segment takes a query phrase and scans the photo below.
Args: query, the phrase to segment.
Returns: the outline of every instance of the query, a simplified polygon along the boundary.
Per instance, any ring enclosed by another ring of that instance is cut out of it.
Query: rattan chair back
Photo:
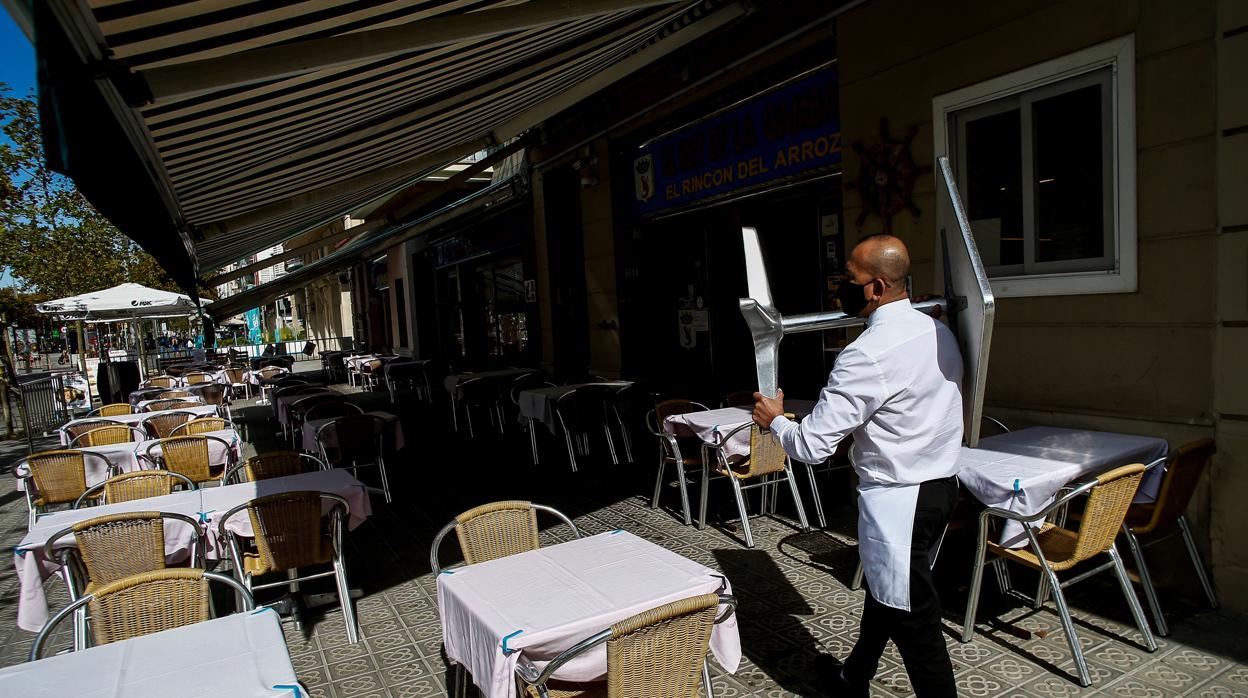
[[[733,468],[728,471],[742,480],[785,471],[787,464],[787,455],[773,432],[763,432],[756,424],[751,426],[750,437],[750,453],[748,461],[740,468]]]
[[[147,385],[151,387],[170,388],[174,387],[177,383],[177,378],[173,376],[157,376],[151,378],[147,381]]]
[[[312,491],[296,491],[276,494],[258,498],[247,503],[247,510],[253,529],[257,555],[251,559],[247,571],[254,575],[310,566],[329,562],[333,555],[332,541],[327,528],[322,523],[322,493]]]
[[[375,463],[383,455],[388,423],[375,414],[361,413],[338,417],[317,428],[316,439],[326,463],[332,466],[338,466],[352,464]],[[319,412],[322,407],[318,406],[310,414]]]
[[[1139,463],[1120,467],[1100,475],[1097,479],[1098,484],[1091,489],[1082,515],[1077,539],[1067,560],[1049,560],[1055,568],[1069,566],[1106,552],[1112,547],[1144,473],[1144,466]]]
[[[246,383],[246,377],[247,369],[244,367],[231,367],[225,369],[224,374],[225,379],[232,385],[242,385]]]
[[[111,504],[171,494],[173,487],[182,482],[166,472],[158,470],[141,470],[121,474],[108,479],[104,484],[105,501]]]
[[[173,411],[154,415],[143,420],[142,425],[152,437],[159,439],[171,436],[175,428],[182,426],[196,417],[193,413],[181,411]]]
[[[164,521],[159,511],[139,511],[99,517],[80,522],[71,527],[77,542],[78,553],[85,567],[89,581],[88,592],[99,586],[136,574],[165,568]]]
[[[104,419],[86,419],[86,420],[68,424],[62,428],[67,436],[69,441],[73,441],[82,435],[94,429],[104,427],[121,425],[122,423],[114,420]]]
[[[699,694],[702,672],[719,603],[718,594],[708,594],[676,601],[636,615],[611,626],[612,638],[607,641],[607,694],[609,698],[631,698],[637,696],[652,698],[696,698]]]
[[[223,430],[229,428],[230,422],[220,417],[197,417],[177,426],[171,430],[168,436],[199,435],[211,432]]]
[[[455,529],[465,562],[470,565],[537,549],[540,545],[536,512],[529,501],[497,501],[477,507],[457,515]]]
[[[80,445],[92,447],[133,442],[139,431],[127,425],[112,425],[91,429],[80,437]]]
[[[193,371],[182,374],[182,377],[186,385],[193,385],[203,383],[211,383],[215,380],[210,374],[200,371]]]
[[[93,600],[88,604],[95,643],[101,645],[205,621],[211,618],[209,587],[200,569],[165,569],[130,576],[99,587],[93,591]]]
[[[261,368],[256,375],[259,380],[272,380],[289,372],[282,366],[271,365]]]
[[[96,416],[109,417],[127,415],[134,413],[134,408],[128,403],[111,403],[100,407],[92,414]]]
[[[1168,462],[1151,518],[1146,524],[1131,528],[1136,535],[1144,535],[1160,529],[1165,529],[1175,524],[1180,516],[1183,516],[1205,470],[1211,462],[1216,449],[1214,439],[1204,438],[1181,446]]]
[[[216,383],[201,386],[198,390],[201,402],[207,405],[220,405],[224,404],[226,398],[228,387],[222,384]]]
[[[194,397],[192,393],[188,391],[178,389],[180,390],[169,390],[158,393],[155,399],[181,399]]]
[[[302,454],[292,451],[277,451],[254,456],[243,462],[243,469],[248,481],[252,482],[274,478],[300,474],[308,471],[308,459],[304,458]]]
[[[85,457],[82,452],[74,450],[55,450],[34,453],[27,457],[26,464],[32,478],[37,495],[33,502],[38,506],[75,502],[87,489],[85,473]]]
[[[214,479],[211,471],[209,445],[208,437],[200,435],[166,437],[160,440],[159,446],[164,467],[173,472],[178,473],[197,483],[201,483]]]
[[[184,399],[157,399],[147,404],[144,411],[151,412],[165,411],[184,407],[191,406],[191,403]]]

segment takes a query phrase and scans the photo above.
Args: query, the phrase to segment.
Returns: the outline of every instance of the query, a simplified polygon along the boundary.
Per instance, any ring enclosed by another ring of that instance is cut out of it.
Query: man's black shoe
[[[825,695],[837,698],[869,698],[869,693],[868,683],[854,684],[847,680],[844,674],[844,666],[840,661],[832,657],[824,655],[819,658],[816,667],[816,673],[819,679],[820,687]]]

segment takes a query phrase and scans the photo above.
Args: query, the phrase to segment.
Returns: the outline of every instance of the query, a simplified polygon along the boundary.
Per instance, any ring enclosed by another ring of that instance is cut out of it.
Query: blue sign
[[[837,67],[829,66],[811,72],[695,124],[644,145],[634,163],[634,211],[640,215],[682,206],[840,163],[841,159]]]
[[[261,309],[254,308],[245,312],[244,316],[248,332],[248,341],[252,344],[259,344],[263,342],[262,321]]]

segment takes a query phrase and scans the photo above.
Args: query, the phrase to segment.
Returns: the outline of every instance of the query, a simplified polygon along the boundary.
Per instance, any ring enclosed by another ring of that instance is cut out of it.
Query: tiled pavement
[[[589,534],[623,528],[727,574],[737,595],[745,660],[734,676],[725,675],[712,663],[717,696],[822,696],[815,667],[828,657],[846,657],[856,638],[863,593],[846,588],[857,560],[853,547],[854,510],[841,505],[828,531],[802,533],[780,520],[754,518],[757,549],[748,549],[723,528],[696,529],[682,525],[669,510],[650,510],[645,494],[654,477],[648,461],[636,466],[597,465],[572,475],[552,441],[540,468],[531,465],[524,434],[468,442],[446,432],[444,410],[403,405],[408,447],[390,462],[397,502],[388,506],[376,499],[373,519],[351,533],[348,561],[352,585],[364,588],[357,607],[364,640],[350,646],[336,605],[312,617],[303,632],[284,624],[294,667],[315,697],[445,696],[448,672],[441,650],[434,581],[426,562],[433,533],[454,514],[484,501],[521,497],[558,506]],[[1143,650],[1113,579],[1090,581],[1070,590],[1080,637],[1096,683],[1083,690],[1072,680],[1073,662],[1051,604],[1039,612],[1005,603],[987,574],[981,620],[1000,615],[1001,622],[981,622],[974,640],[964,645],[953,639],[965,599],[966,538],[951,534],[938,569],[946,611],[947,638],[962,697],[1023,696],[1049,698],[1088,695],[1139,697],[1196,696],[1248,696],[1248,633],[1241,617],[1201,609],[1189,593],[1163,593],[1173,632],[1152,655]],[[10,565],[0,567],[0,666],[23,661],[33,635],[15,629],[17,581]],[[0,536],[5,547],[15,545],[25,530],[25,503],[11,491],[0,496]],[[897,652],[890,646],[871,690],[876,696],[912,694]],[[239,410],[259,450],[276,447],[263,407]],[[0,463],[6,473],[23,451],[23,443],[0,442]],[[60,585],[54,579],[47,584],[54,605],[64,602]],[[565,538],[570,532],[554,528],[542,531],[549,543]],[[441,551],[444,565],[458,554],[450,540]],[[729,505],[729,492],[712,488],[714,502]],[[824,491],[845,490],[845,482],[831,482]],[[359,401],[381,401],[381,395],[361,395]],[[633,452],[651,456],[649,443]],[[1015,583],[1027,582],[1024,574],[1014,573]]]

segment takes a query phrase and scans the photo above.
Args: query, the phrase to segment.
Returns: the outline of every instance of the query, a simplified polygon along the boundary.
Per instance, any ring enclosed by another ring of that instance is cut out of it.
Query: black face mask
[[[841,305],[842,310],[849,316],[860,316],[868,303],[864,295],[863,291],[866,284],[856,284],[846,279],[839,284],[837,292],[837,298]]]

